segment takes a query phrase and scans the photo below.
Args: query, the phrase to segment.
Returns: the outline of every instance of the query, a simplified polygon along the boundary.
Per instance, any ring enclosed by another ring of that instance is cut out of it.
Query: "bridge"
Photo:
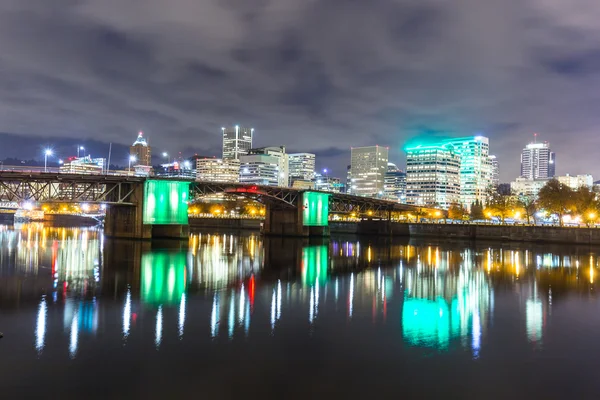
[[[393,212],[412,212],[418,214],[429,210],[385,200],[334,193],[279,187],[232,183],[202,182],[180,179],[108,175],[89,175],[11,171],[0,171],[0,203],[11,204],[27,202],[78,202],[107,204],[104,233],[108,236],[141,239],[149,239],[153,237],[188,237],[188,205],[201,200],[205,196],[223,193],[247,197],[266,205],[264,233],[285,236],[325,236],[329,235],[328,222],[329,214],[342,214],[390,221]]]

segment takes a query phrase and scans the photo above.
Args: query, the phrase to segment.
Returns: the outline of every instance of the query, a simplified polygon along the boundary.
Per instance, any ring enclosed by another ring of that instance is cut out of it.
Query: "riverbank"
[[[362,235],[377,235],[423,237],[445,239],[507,241],[547,243],[567,243],[591,245],[600,245],[600,228],[593,228],[542,226],[507,225],[446,224],[431,224],[425,223],[411,224],[372,220],[374,221],[346,222],[331,222],[330,227],[330,233],[346,233]]]

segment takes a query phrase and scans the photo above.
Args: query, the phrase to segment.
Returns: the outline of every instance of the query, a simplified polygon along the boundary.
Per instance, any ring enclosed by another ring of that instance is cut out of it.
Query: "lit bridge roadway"
[[[0,171],[0,203],[11,204],[27,202],[47,203],[52,202],[102,203],[108,205],[106,222],[110,225],[110,213],[114,214],[114,224],[126,226],[125,231],[139,231],[130,236],[121,234],[116,229],[114,236],[123,237],[146,238],[149,234],[139,233],[142,222],[142,210],[145,200],[144,187],[147,182],[181,183],[190,190],[184,196],[187,203],[199,202],[204,197],[222,193],[250,198],[265,205],[267,210],[265,218],[266,233],[296,236],[308,236],[307,232],[302,230],[302,214],[306,206],[306,193],[318,193],[327,198],[328,213],[343,214],[387,220],[391,220],[393,212],[409,212],[422,214],[431,210],[385,200],[335,193],[289,188],[243,184],[211,182],[202,182],[177,178],[163,178],[116,175],[91,175],[48,173],[38,173],[11,171]]]

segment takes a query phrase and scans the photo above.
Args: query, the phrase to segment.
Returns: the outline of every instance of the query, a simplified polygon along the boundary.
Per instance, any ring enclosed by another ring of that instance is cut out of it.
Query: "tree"
[[[452,204],[448,210],[448,218],[454,220],[464,220],[468,214],[467,211],[462,205],[458,204]]]
[[[572,205],[576,212],[581,215],[582,218],[588,227],[596,221],[599,213],[600,206],[596,193],[586,186],[582,186],[573,192],[573,203]]]
[[[476,201],[472,204],[471,208],[470,217],[471,220],[481,220],[485,219],[484,211],[482,202],[480,201]]]
[[[521,209],[524,213],[527,219],[527,224],[530,224],[530,220],[533,218],[535,224],[535,214],[537,211],[537,203],[535,197],[531,196],[523,195],[519,195],[517,198],[517,207]]]
[[[538,192],[538,203],[540,207],[549,212],[558,216],[560,226],[563,226],[563,218],[573,205],[574,201],[573,190],[568,186],[561,183],[556,179],[552,179]]]
[[[502,194],[497,191],[492,189],[488,194],[487,211],[492,216],[500,217],[501,223],[505,224],[504,223],[506,218],[510,216],[514,211],[516,204],[515,197],[511,194]]]

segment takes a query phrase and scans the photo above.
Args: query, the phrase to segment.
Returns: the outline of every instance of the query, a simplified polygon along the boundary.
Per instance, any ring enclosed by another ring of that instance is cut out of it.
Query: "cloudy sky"
[[[557,154],[558,173],[591,173],[600,178],[598,155],[600,145],[600,2],[593,0],[122,0],[0,0],[0,156],[39,157],[42,147],[49,144],[65,157],[80,141],[101,156],[111,141],[117,150],[112,160],[126,159],[125,149],[135,138],[137,130],[143,130],[157,151],[219,155],[221,148],[220,126],[236,124],[255,127],[255,145],[286,145],[289,152],[310,151],[318,154],[318,165],[344,176],[351,146],[379,144],[390,146],[390,160],[404,166],[403,147],[407,141],[480,133],[490,137],[492,152],[499,156],[503,182],[518,176],[520,151],[536,131],[541,139],[549,141]]]

